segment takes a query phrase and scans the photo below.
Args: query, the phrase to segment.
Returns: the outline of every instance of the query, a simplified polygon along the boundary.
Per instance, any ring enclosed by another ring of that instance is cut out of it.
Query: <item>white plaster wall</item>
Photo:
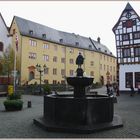
[[[7,29],[0,15],[0,41],[3,42],[4,46],[4,51],[5,51],[7,47],[11,44],[12,38],[11,37],[7,37],[8,33]],[[1,56],[3,54],[1,53],[0,53]]]
[[[133,87],[135,87],[134,82],[135,84],[134,78],[135,74],[134,76],[134,72],[140,72],[140,64],[126,65],[127,64],[123,65],[120,65],[119,74],[119,82],[120,80],[119,89],[122,90],[130,90],[130,88],[125,88],[125,73],[128,72],[133,72]]]

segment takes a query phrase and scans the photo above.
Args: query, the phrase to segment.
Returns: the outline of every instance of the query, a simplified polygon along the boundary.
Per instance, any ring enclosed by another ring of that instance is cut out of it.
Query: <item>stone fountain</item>
[[[79,53],[79,55],[76,60],[76,65],[77,63],[78,67],[76,71],[76,75],[77,76],[67,77],[67,83],[72,86],[74,87],[74,91],[73,95],[69,94],[61,94],[57,95],[55,94],[45,95],[44,98],[44,116],[37,119],[34,119],[34,123],[39,126],[49,131],[74,132],[77,133],[91,133],[96,131],[110,129],[120,127],[124,126],[123,125],[120,116],[116,115],[114,115],[114,108],[113,97],[109,97],[106,95],[100,95],[86,94],[86,92],[85,88],[93,83],[94,78],[92,77],[83,76],[84,71],[83,70],[81,66],[83,64],[84,60],[83,56]]]

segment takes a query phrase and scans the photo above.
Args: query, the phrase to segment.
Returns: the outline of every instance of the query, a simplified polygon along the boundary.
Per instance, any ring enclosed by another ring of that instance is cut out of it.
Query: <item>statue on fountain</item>
[[[77,58],[76,59],[76,65],[78,65],[78,68],[81,68],[81,66],[84,62],[84,58],[79,51],[79,54]]]
[[[78,67],[76,71],[77,75],[75,76],[83,76],[84,71],[83,70],[81,67],[81,66],[84,62],[84,58],[79,51],[79,54],[77,58],[76,59],[76,65],[78,65]]]

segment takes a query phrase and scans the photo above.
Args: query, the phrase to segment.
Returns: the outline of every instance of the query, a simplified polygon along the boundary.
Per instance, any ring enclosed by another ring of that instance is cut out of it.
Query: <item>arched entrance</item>
[[[35,78],[35,75],[33,71],[30,71],[29,76],[29,81]]]
[[[29,79],[28,77],[29,80],[27,81],[32,81],[30,80],[35,79],[35,67],[34,66],[30,66],[28,67],[29,71]]]

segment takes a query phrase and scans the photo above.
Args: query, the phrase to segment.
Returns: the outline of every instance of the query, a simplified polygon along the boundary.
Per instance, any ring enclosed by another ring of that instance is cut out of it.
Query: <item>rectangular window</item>
[[[92,50],[91,55],[94,56],[94,52]]]
[[[90,74],[90,76],[94,76],[94,71],[91,71]]]
[[[126,58],[127,57],[131,57],[131,52],[130,48],[125,48],[121,50],[123,51],[123,57]]]
[[[140,83],[140,72],[135,72],[135,88],[137,88]]]
[[[49,82],[46,78],[44,81],[45,84],[49,84]]]
[[[130,37],[129,36],[128,32],[127,34],[122,34],[122,40],[124,41],[128,41]]]
[[[90,64],[92,66],[94,66],[94,61],[91,61]]]
[[[74,70],[70,70],[70,76],[73,76],[74,74]]]
[[[45,68],[44,73],[45,74],[49,74],[49,68]]]
[[[75,60],[71,59],[69,60],[70,64],[73,64],[75,62],[73,61]]]
[[[43,55],[43,60],[45,61],[49,61],[49,56],[47,55]]]
[[[57,57],[55,55],[53,58],[53,62],[57,62]]]
[[[57,45],[54,45],[54,50],[57,51]]]
[[[53,75],[57,75],[57,69],[55,68],[53,68]]]
[[[61,75],[65,75],[65,70],[63,69],[61,69]]]
[[[115,83],[116,78],[117,77],[113,76],[113,80]]]
[[[104,65],[104,70],[106,70],[106,65]]]
[[[107,71],[109,71],[109,65],[107,65]]]
[[[29,42],[30,46],[34,46],[33,47],[37,46],[37,41],[30,39]]]
[[[100,54],[100,59],[102,59],[102,54]]]
[[[106,58],[104,54],[104,56],[104,61]]]
[[[70,53],[74,53],[74,49],[72,48],[70,48]]]
[[[57,80],[53,80],[53,84],[57,84]]]
[[[126,88],[130,88],[130,87],[133,83],[133,73],[132,72],[128,72],[126,73],[125,74],[125,84]]]
[[[112,81],[112,75],[110,75],[110,81]]]
[[[65,53],[65,47],[62,47],[62,52]]]
[[[140,39],[140,32],[134,32],[133,35],[133,39]]]
[[[140,55],[140,47],[138,48],[139,47],[135,48],[134,49],[134,53],[135,57],[139,57]]]
[[[43,43],[43,48],[45,49],[49,49],[49,45],[47,43]]]
[[[115,63],[115,59],[113,59],[113,63]]]
[[[100,68],[102,71],[102,64],[100,64]]]
[[[115,73],[115,67],[114,65],[113,70]]]
[[[112,72],[112,66],[110,66],[110,72]]]
[[[29,52],[29,59],[36,59],[37,58],[37,54],[32,52]]]
[[[61,63],[65,63],[65,58],[61,58]]]
[[[109,57],[107,55],[107,61],[109,61]]]

